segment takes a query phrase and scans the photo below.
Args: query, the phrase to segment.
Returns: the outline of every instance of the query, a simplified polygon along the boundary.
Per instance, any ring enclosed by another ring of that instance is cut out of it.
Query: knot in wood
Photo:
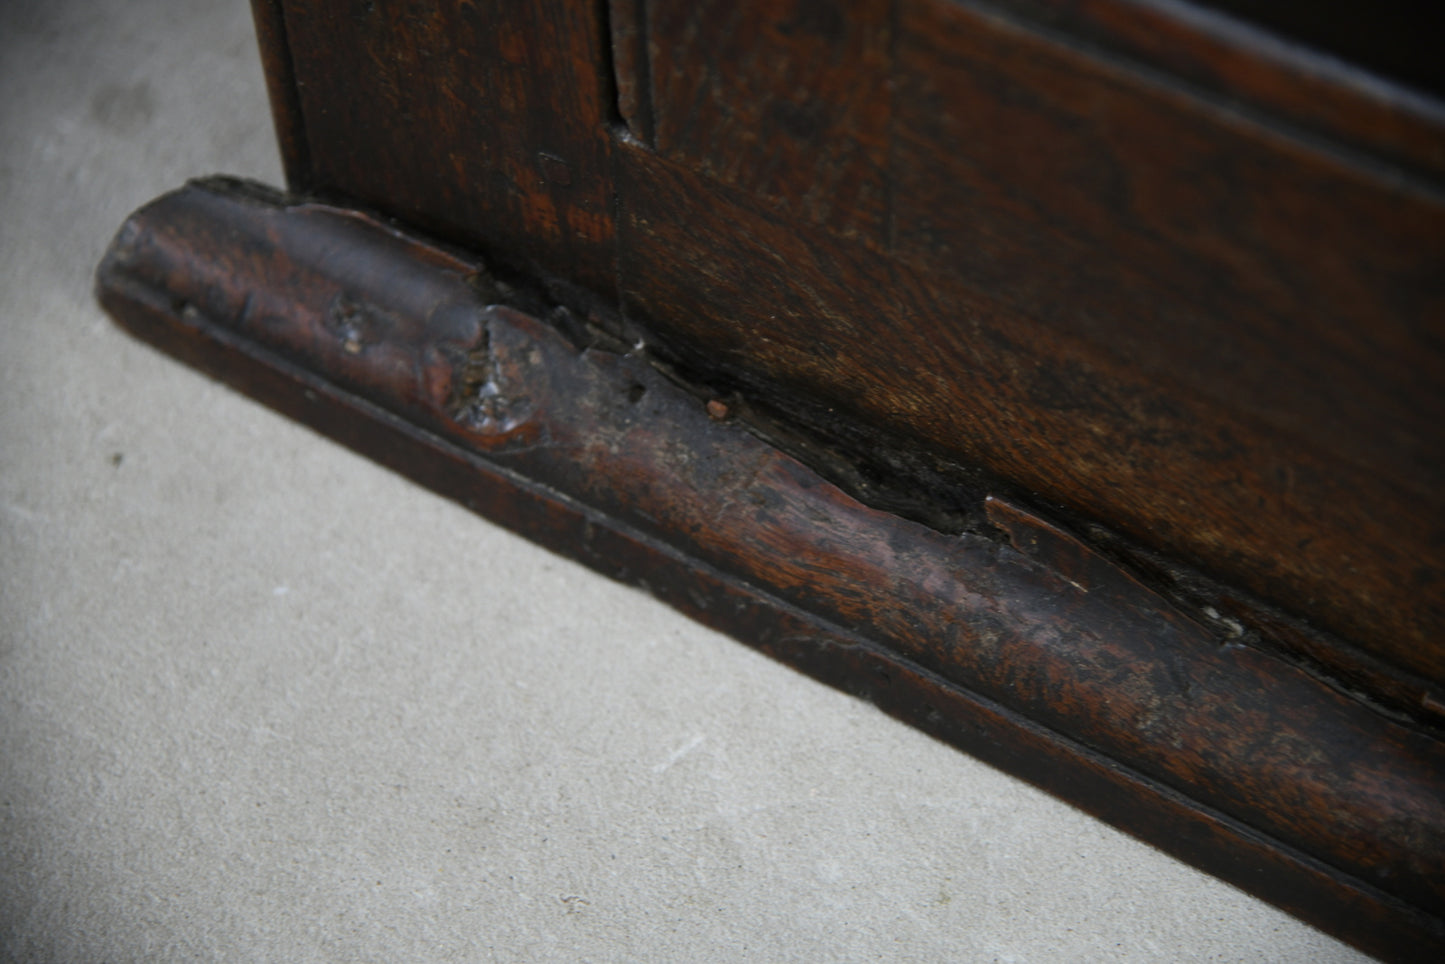
[[[533,386],[537,379],[542,377],[540,350],[514,329],[507,329],[505,334],[491,324],[484,329],[481,342],[464,356],[455,373],[453,418],[470,432],[487,437],[502,437],[511,435],[529,423],[537,411]]]

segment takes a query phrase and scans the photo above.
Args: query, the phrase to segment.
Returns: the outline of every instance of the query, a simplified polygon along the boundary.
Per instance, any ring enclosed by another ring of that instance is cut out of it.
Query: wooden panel
[[[628,312],[696,373],[746,390],[863,464],[857,476],[884,476],[944,513],[974,466],[1285,606],[1409,672],[1445,683],[1445,461],[1445,205],[1437,188],[1267,129],[1148,75],[957,2],[863,0],[846,8],[813,0],[719,3],[553,0],[541,4],[288,1],[276,28],[290,39],[310,184],[614,298],[620,262]],[[1098,0],[1074,18],[1108,27],[1116,45],[1142,42]],[[615,186],[609,125],[621,115],[641,136],[626,144]],[[1369,109],[1354,103],[1352,137],[1369,141]],[[624,207],[630,234],[615,251],[614,203]]]
[[[1139,2],[1135,0],[993,0],[988,9],[1011,14],[1055,32],[1075,46],[1087,45],[1141,66],[1170,82],[1187,86],[1233,111],[1246,113],[1295,131],[1306,131],[1391,165],[1436,177],[1445,175],[1445,139],[1441,135],[1445,106],[1438,100],[1368,75],[1352,64],[1264,32],[1214,10],[1217,4]],[[1380,4],[1371,4],[1368,12],[1337,1],[1330,10],[1310,1],[1290,5],[1297,20],[1321,24],[1330,18],[1350,29],[1379,27]],[[1414,30],[1424,39],[1440,35],[1440,7],[1431,0],[1402,0],[1416,9],[1389,28],[1393,31]],[[1244,16],[1263,13],[1266,4],[1243,0],[1235,5]]]
[[[285,0],[285,18],[310,154],[312,188],[350,197],[447,237],[475,243],[612,296],[614,280],[608,151],[604,122],[611,110],[599,4],[582,0],[512,3],[505,0],[454,0],[445,4],[413,0]]]
[[[650,67],[643,0],[607,0],[611,45],[610,51],[614,77],[618,118],[627,129],[630,136],[649,146],[654,144],[654,130]]]
[[[260,54],[266,78],[268,97],[286,179],[289,187],[297,192],[306,190],[312,172],[301,113],[299,94],[292,68],[292,52],[285,25],[283,0],[252,0],[252,10]]]
[[[1445,657],[1427,650],[1445,628],[1445,434],[1445,206],[1435,189],[1382,179],[1137,76],[962,5],[908,0],[899,19],[895,163],[898,256],[937,277],[949,277],[1012,306],[1056,332],[1108,354],[1169,397],[1195,394],[1235,420],[1259,426],[1256,444],[1228,432],[1216,463],[1244,472],[1195,475],[1174,465],[1188,494],[1165,531],[1144,517],[1164,514],[1158,497],[1126,486],[1110,516],[1144,539],[1196,522],[1201,535],[1167,543],[1219,572],[1244,574],[1255,588],[1374,646],[1399,664],[1442,679]],[[1318,472],[1344,479],[1349,471],[1358,525],[1332,531],[1288,521],[1340,516],[1313,503],[1336,483],[1301,490],[1301,477]],[[1080,506],[1125,477],[1114,469],[1047,487],[1060,500]],[[1255,507],[1224,499],[1246,517],[1216,528],[1219,484],[1255,493]],[[1148,444],[1146,422],[1114,439],[1120,449]],[[1119,465],[1104,436],[1087,460]],[[1245,541],[1213,541],[1225,529],[1248,529]],[[1168,444],[1155,446],[1156,458],[1174,458]]]
[[[619,196],[650,224],[673,221],[672,251],[623,251],[634,308],[665,336],[687,332],[700,367],[765,391],[853,411],[879,434],[925,441],[944,460],[968,460],[1295,609],[1414,672],[1445,680],[1445,660],[1427,645],[1445,625],[1445,444],[1445,363],[1438,331],[1445,308],[1445,208],[1430,193],[1392,184],[991,16],[931,0],[903,3],[896,38],[890,4],[869,0],[847,14],[823,2],[695,3],[614,3],[613,36],[645,40],[646,57],[618,60],[634,124],[645,115],[659,153],[706,177],[664,210],[641,180]],[[411,6],[393,3],[321,4],[295,0],[286,7],[314,184],[609,293],[615,281],[606,95],[599,4]],[[710,181],[732,185],[760,220],[727,277],[799,306],[779,322],[748,290],[729,291],[692,270],[734,255],[679,252],[708,232]],[[857,264],[822,289],[811,289],[807,269],[835,258],[832,235],[886,247],[894,231],[898,257],[913,267]],[[875,389],[863,403],[848,397],[863,378],[819,356],[865,358]],[[873,358],[874,318],[890,318],[895,355]],[[983,326],[1002,353],[978,345],[980,316],[1008,319]],[[797,222],[820,224],[828,233],[783,239]],[[988,427],[957,416],[988,409]],[[895,46],[897,103],[890,91]]]
[[[1437,338],[1445,315],[1445,207],[1438,199],[1384,185],[1326,158],[1238,126],[1184,98],[1158,91],[1059,47],[947,4],[913,5],[901,43],[897,165],[900,257],[981,287],[1058,327],[1106,346],[1128,362],[1218,396],[1222,403],[1269,419],[1286,430],[1401,481],[1426,498],[1437,497],[1445,461],[1439,429],[1445,410],[1445,347]]]
[[[951,279],[879,258],[866,247],[772,220],[769,210],[637,148],[619,147],[620,192],[627,200],[619,233],[626,310],[659,334],[662,346],[692,370],[707,372],[813,425],[865,462],[878,449],[917,447],[957,462],[984,466],[997,475],[1098,518],[1270,595],[1358,630],[1358,638],[1402,667],[1445,680],[1445,653],[1421,643],[1440,627],[1438,585],[1413,579],[1419,566],[1438,565],[1437,522],[1414,497],[1403,497],[1365,468],[1325,456],[1178,384],[1159,384],[1112,354]],[[1342,579],[1341,560],[1369,560],[1368,584]],[[1390,636],[1387,627],[1401,630],[1412,643]]]
[[[711,177],[777,203],[778,213],[824,225],[840,233],[881,242],[885,231],[890,37],[890,0],[859,0],[845,5],[829,0],[649,0],[644,6],[657,151]]]

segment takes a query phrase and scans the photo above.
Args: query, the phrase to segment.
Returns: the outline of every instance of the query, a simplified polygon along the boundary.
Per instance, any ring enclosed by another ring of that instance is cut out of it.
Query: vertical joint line
[[[252,14],[257,33],[263,67],[288,190],[303,192],[314,189],[315,177],[295,66],[295,61],[283,0],[252,0]]]
[[[607,29],[611,43],[612,86],[615,96],[614,104],[617,117],[635,139],[651,149],[654,145],[654,125],[647,0],[604,0]]]
[[[636,40],[639,101],[639,136],[649,148],[655,147],[655,129],[653,99],[653,82],[650,57],[649,0],[636,0]]]
[[[896,189],[897,123],[897,90],[899,83],[898,50],[900,25],[899,0],[890,0],[888,16],[887,65],[886,69],[885,92],[887,107],[884,173],[884,251],[892,255],[897,249]]]
[[[614,52],[617,36],[613,21],[613,0],[596,0],[597,22],[599,28],[597,32],[599,74],[600,87],[606,115],[602,120],[609,128],[626,124],[621,108],[617,59]]]

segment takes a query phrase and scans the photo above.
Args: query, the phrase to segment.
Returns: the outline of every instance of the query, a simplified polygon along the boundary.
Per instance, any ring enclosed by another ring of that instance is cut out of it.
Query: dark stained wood
[[[859,420],[823,436],[848,459],[919,443],[928,450],[882,460],[896,490],[909,488],[910,465],[976,467],[1214,575],[1350,641],[1330,671],[1351,674],[1357,651],[1395,675],[1445,688],[1445,388],[1445,197],[1429,166],[1445,152],[1440,111],[1256,38],[1153,6],[1097,0],[1051,15],[1052,24],[1125,55],[1102,54],[969,4],[922,1],[831,3],[562,2],[482,9],[291,0],[285,12],[315,186],[630,305],[632,318],[702,377],[747,390],[773,411],[805,413],[811,431],[835,408]],[[1391,700],[1424,705],[1419,685],[1390,684]],[[622,119],[635,137],[614,149],[609,129]],[[830,264],[831,282],[815,290],[810,266]],[[632,233],[618,245],[614,206]],[[936,504],[952,497],[914,482]],[[649,143],[671,167],[642,155]],[[1251,96],[1255,114],[1231,108]]]
[[[429,486],[997,763],[1373,952],[1400,959],[1445,957],[1445,180],[1445,103],[1197,5],[1167,0],[540,0],[254,0],[289,185],[328,204],[291,201],[221,180],[165,197],[126,225],[101,270],[102,301],[137,333]]]
[[[285,0],[285,20],[312,167],[310,181],[320,191],[339,193],[445,236],[503,247],[521,264],[561,275],[596,294],[615,296],[612,201],[607,180],[609,141],[605,123],[612,115],[611,79],[603,55],[608,43],[596,3],[589,0],[542,0],[520,4],[503,0],[471,0],[445,5],[417,0]]]
[[[534,318],[500,305],[478,261],[430,246],[355,212],[285,200],[235,182],[213,181],[163,197],[126,223],[100,269],[101,302],[137,334],[471,507],[610,574],[645,586],[676,606],[1073,800],[1152,842],[1196,861],[1374,952],[1400,959],[1436,959],[1445,940],[1445,745],[1188,613],[1073,535],[1017,501],[985,497],[977,508],[991,528],[950,536],[861,503],[754,435],[725,402],[685,393],[640,354],[585,348]]]
[[[1414,487],[1415,494],[1436,497],[1443,448],[1437,426],[1445,408],[1445,387],[1429,377],[1445,368],[1431,336],[1445,312],[1445,203],[1278,142],[1171,92],[1150,90],[1135,79],[1046,41],[960,8],[910,3],[900,43],[898,179],[899,254],[907,261],[974,285],[1050,324],[1088,339],[1150,374],[1181,380],[1221,401]],[[1399,385],[1381,377],[1389,372],[1410,379]],[[1376,420],[1391,424],[1387,438]]]
[[[283,0],[253,0],[252,11],[274,125],[277,134],[284,171],[288,184],[297,190],[307,189],[312,172],[310,158],[305,139],[305,127],[301,114],[299,94],[291,62],[291,45],[287,37]]]
[[[1445,681],[1445,650],[1432,646],[1445,630],[1445,434],[1445,341],[1445,205],[1438,194],[1421,194],[1221,115],[1204,105],[962,6],[909,1],[900,22],[896,160],[898,256],[933,273],[963,282],[1120,361],[1169,395],[1187,389],[1225,416],[1252,426],[1257,439],[1225,444],[1188,513],[1129,484],[1115,489],[1109,519],[1129,531],[1215,570],[1241,574],[1249,588],[1301,610],[1403,667]],[[1319,517],[1319,487],[1300,478],[1322,471],[1361,503],[1334,522]],[[1103,466],[1056,496],[1073,505],[1128,475],[1101,450]],[[1250,490],[1259,507],[1230,520],[1202,505],[1221,486]],[[1200,435],[1228,424],[1205,411]],[[1258,561],[1248,575],[1232,556],[1240,552]],[[1179,523],[1205,521],[1194,536]]]
[[[1255,585],[1298,584],[1303,574],[1351,598],[1373,592],[1404,607],[1359,634],[1409,667],[1438,682],[1445,653],[1429,644],[1439,627],[1439,582],[1418,582],[1417,569],[1438,559],[1438,514],[1417,494],[1402,496],[1364,467],[1332,458],[1178,385],[1161,384],[1083,338],[1055,329],[971,286],[875,258],[868,250],[777,217],[770,207],[724,190],[647,153],[620,147],[628,177],[618,185],[631,204],[620,228],[625,305],[688,369],[718,372],[723,381],[804,417],[803,398],[830,413],[813,415],[838,445],[850,445],[848,425],[894,425],[886,440],[852,429],[855,458],[884,445],[933,451],[939,460],[984,465],[998,475],[1196,559],[1217,572],[1249,572]],[[1374,552],[1396,563],[1397,586],[1377,573],[1365,588],[1341,584],[1340,561]],[[1384,633],[1384,625],[1407,625],[1412,644]],[[1333,607],[1319,600],[1305,611],[1316,617]],[[1425,694],[1416,686],[1406,699],[1418,706]]]
[[[786,215],[881,245],[886,231],[892,4],[887,0],[859,0],[848,4],[762,0],[744,4],[733,0],[649,0],[644,4],[657,151],[685,166],[777,205]]]
[[[1438,100],[1365,73],[1348,62],[1268,34],[1212,9],[1213,4],[1127,0],[997,0],[974,7],[1001,16],[1014,16],[1050,31],[1070,45],[1091,47],[1106,58],[1117,57],[1158,73],[1165,85],[1182,83],[1227,111],[1301,133],[1317,135],[1329,144],[1430,179],[1445,175],[1445,149],[1440,132],[1445,112]],[[1346,18],[1313,4],[1296,4],[1297,11],[1318,22],[1333,16],[1367,29],[1381,12],[1377,4]],[[1439,5],[1413,27],[1424,37],[1440,35]],[[1240,10],[1261,12],[1263,3],[1240,0]]]
[[[1445,95],[1445,64],[1439,59],[1439,47],[1434,43],[1442,25],[1439,6],[1432,0],[1377,0],[1369,6],[1367,17],[1349,0],[1209,0],[1208,6],[1263,30],[1297,40],[1300,44],[1350,64],[1436,96]]]
[[[608,0],[608,16],[611,39],[611,59],[613,64],[618,116],[633,137],[650,147],[654,142],[654,125],[650,60],[643,0]]]

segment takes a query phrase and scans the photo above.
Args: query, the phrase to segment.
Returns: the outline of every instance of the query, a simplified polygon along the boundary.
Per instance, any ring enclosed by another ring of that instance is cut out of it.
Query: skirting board
[[[144,207],[123,226],[99,270],[100,301],[132,333],[297,420],[554,551],[649,592],[696,619],[848,692],[1372,953],[1394,959],[1442,959],[1445,948],[1445,749],[1438,740],[1199,620],[1028,507],[989,497],[978,530],[949,535],[866,506],[752,432],[729,400],[705,398],[670,380],[639,348],[596,339],[564,310],[544,319],[501,303],[479,260],[427,243],[363,213],[289,198],[257,186],[214,178],[192,184]]]

